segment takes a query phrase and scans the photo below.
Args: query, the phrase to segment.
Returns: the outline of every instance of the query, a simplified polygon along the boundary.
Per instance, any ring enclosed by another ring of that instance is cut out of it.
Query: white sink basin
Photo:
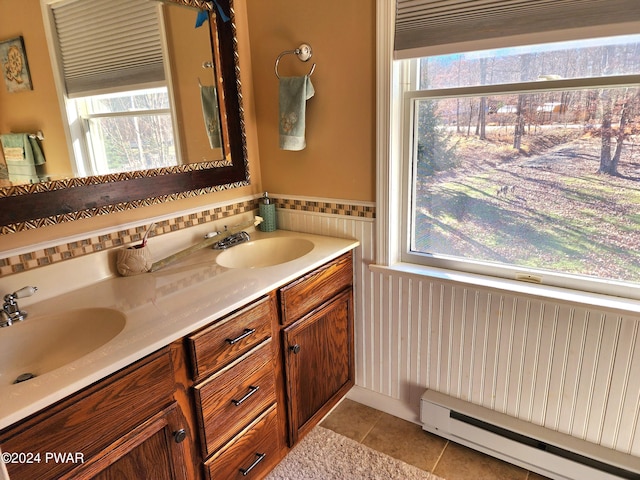
[[[119,311],[106,308],[84,308],[51,315],[29,317],[8,327],[0,328],[0,388],[13,384],[20,375],[31,374],[37,377],[74,361],[104,345],[124,329],[127,318]]]
[[[267,267],[277,265],[291,261],[301,257],[310,252],[314,247],[313,241],[296,237],[277,237],[257,240],[235,246],[219,254],[216,261],[220,266],[227,268],[256,268]]]

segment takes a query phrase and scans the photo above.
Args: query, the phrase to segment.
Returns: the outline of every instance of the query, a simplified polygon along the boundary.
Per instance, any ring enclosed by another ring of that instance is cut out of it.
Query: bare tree
[[[513,148],[520,151],[522,138],[525,133],[525,109],[526,95],[521,93],[518,97],[514,135]],[[530,55],[524,55],[520,57],[520,80],[525,81],[528,77],[532,59]]]
[[[487,101],[487,97],[484,96],[480,98],[480,103],[478,117],[478,122],[476,130],[476,135],[478,135],[481,140],[486,140],[486,123]],[[483,57],[480,61],[480,84],[485,86],[487,78],[487,59]]]

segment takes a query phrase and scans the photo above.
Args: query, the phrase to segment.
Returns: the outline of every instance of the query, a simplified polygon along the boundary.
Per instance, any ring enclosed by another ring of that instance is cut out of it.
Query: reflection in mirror
[[[182,158],[183,163],[225,160],[228,149],[224,148],[221,136],[221,106],[218,91],[221,87],[216,84],[218,68],[211,53],[215,46],[210,44],[215,37],[211,32],[209,22],[204,22],[200,27],[195,27],[199,11],[194,8],[166,4],[163,9],[165,29],[170,63],[171,87],[176,108],[176,118],[180,135]],[[203,102],[203,92],[207,97]]]
[[[0,4],[0,43],[7,37],[24,35],[26,54],[30,58],[33,90],[17,93],[0,93],[0,133],[44,131],[45,139],[37,142],[46,160],[41,170],[53,181],[0,187],[0,227],[3,234],[86,217],[249,184],[235,35],[235,19],[231,0],[165,0],[161,3],[145,1],[161,12],[163,52],[167,54],[167,62],[163,66],[164,78],[131,82],[131,75],[116,74],[114,79],[127,81],[146,88],[145,93],[130,94],[131,90],[112,85],[87,89],[90,99],[79,101],[84,95],[67,88],[76,83],[47,75],[47,67],[51,69],[44,32],[49,26],[32,21],[47,10],[34,10],[31,2],[25,12],[21,0],[3,0]],[[51,107],[55,99],[55,89],[47,83],[47,78],[55,78],[74,107],[65,109],[65,114],[71,112],[69,122],[61,121],[60,106],[55,120]],[[129,0],[103,0],[113,10],[119,11],[133,2]],[[199,11],[206,11],[204,26],[194,28]],[[129,39],[118,51],[128,50],[132,43],[129,33],[114,37]],[[225,22],[214,13],[218,5],[231,19]],[[99,20],[95,2],[91,2],[93,16]],[[96,76],[103,80],[114,67]],[[6,14],[11,13],[12,21],[1,20]],[[76,150],[85,153],[82,157],[75,156]],[[207,41],[192,38],[194,33]],[[87,177],[74,179],[74,174]],[[141,105],[149,110],[142,113]]]
[[[143,0],[108,0],[96,4],[91,0],[44,0],[46,4],[45,15],[50,56],[63,108],[62,119],[70,145],[71,170],[75,177],[91,176],[174,166],[199,161],[223,160],[224,156],[220,142],[204,151],[204,140],[208,129],[219,136],[220,118],[215,85],[201,87],[201,64],[212,65],[205,82],[214,83],[210,22],[196,22],[199,10]],[[202,106],[207,118],[198,125],[185,125],[183,120],[189,121],[191,110],[197,109],[199,88],[206,88],[210,95]],[[58,172],[46,169],[49,179],[65,178]]]

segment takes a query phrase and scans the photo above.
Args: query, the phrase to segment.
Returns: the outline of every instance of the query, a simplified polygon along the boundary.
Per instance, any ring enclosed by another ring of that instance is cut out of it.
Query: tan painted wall
[[[202,67],[203,62],[212,62],[210,31],[206,23],[198,28],[194,28],[196,14],[194,10],[165,4],[164,13],[166,38],[171,62],[172,89],[174,97],[176,115],[181,144],[181,157],[183,164],[225,159],[221,148],[211,149],[207,135],[202,114],[199,82],[203,85],[213,85],[215,81],[213,68],[206,69]]]
[[[263,184],[266,190],[280,193],[370,201],[375,200],[375,0],[247,0],[254,86]],[[302,63],[292,54],[282,58],[279,70],[280,75],[306,75],[313,61],[318,65],[311,78],[316,94],[307,104],[307,148],[299,152],[283,151],[278,148],[278,82],[274,72],[274,62],[280,52],[297,48],[302,42],[310,44],[313,49],[313,58],[307,63]]]
[[[0,41],[23,36],[33,90],[8,93],[3,77],[0,81],[0,133],[21,132],[33,133],[42,129],[46,140],[40,144],[47,160],[46,173],[57,172],[59,178],[72,175],[69,159],[69,152],[64,136],[64,132],[44,30],[39,0],[0,0]]]

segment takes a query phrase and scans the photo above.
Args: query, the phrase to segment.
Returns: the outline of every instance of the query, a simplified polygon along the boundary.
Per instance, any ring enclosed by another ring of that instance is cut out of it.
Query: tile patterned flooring
[[[375,450],[379,451],[448,480],[549,480],[544,477],[449,441],[422,430],[420,426],[392,416],[345,398],[323,421],[322,426],[359,442]]]

